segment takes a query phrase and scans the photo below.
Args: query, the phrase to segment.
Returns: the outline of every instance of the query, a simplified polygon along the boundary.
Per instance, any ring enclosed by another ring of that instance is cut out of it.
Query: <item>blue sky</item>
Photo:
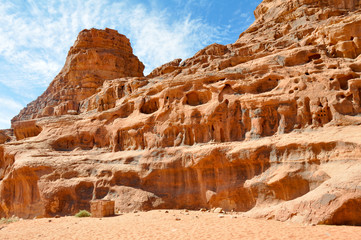
[[[0,129],[9,128],[11,119],[28,103],[44,92],[47,87],[63,66],[68,50],[73,44],[79,32],[86,28],[113,28],[124,34],[130,39],[134,52],[146,66],[145,74],[149,73],[152,69],[176,58],[186,59],[204,47],[215,42],[222,44],[234,43],[240,34],[254,21],[253,11],[261,1],[231,0],[220,1],[202,0],[151,0],[147,1],[129,0],[120,0],[116,1],[104,0],[0,0]]]

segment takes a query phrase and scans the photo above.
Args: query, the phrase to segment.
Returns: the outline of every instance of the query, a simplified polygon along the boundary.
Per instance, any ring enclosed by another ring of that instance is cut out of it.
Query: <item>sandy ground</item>
[[[271,220],[263,220],[246,218],[235,214],[225,214],[207,213],[195,211],[168,210],[168,214],[165,210],[154,210],[154,211],[125,214],[113,217],[101,218],[80,218],[72,217],[48,218],[29,220],[21,220],[17,222],[9,224],[4,224],[0,226],[0,239],[84,239],[88,240],[93,239],[269,239],[354,239],[352,240],[361,239],[361,227],[345,226],[306,226],[290,223],[284,223]]]

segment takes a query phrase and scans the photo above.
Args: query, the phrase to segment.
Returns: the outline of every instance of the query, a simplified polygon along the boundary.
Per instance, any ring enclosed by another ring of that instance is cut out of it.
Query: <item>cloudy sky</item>
[[[130,39],[134,52],[145,65],[145,74],[150,73],[152,69],[176,58],[186,59],[204,47],[215,42],[225,44],[235,42],[241,32],[245,30],[254,20],[253,11],[262,0],[226,0],[222,1],[202,0],[112,0],[0,0],[0,129],[9,128],[11,118],[17,114],[20,110],[44,91],[63,66],[68,50],[73,44],[79,32],[86,28],[113,28],[124,34]]]

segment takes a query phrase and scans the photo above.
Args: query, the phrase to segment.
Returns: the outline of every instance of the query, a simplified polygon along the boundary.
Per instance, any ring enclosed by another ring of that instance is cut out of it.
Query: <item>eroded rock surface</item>
[[[227,45],[213,44],[201,50],[192,57],[183,61],[177,59],[154,70],[150,75],[143,77],[143,64],[133,55],[129,42],[125,37],[112,30],[83,30],[70,51],[64,68],[49,86],[48,90],[13,119],[14,134],[18,140],[0,145],[0,216],[17,215],[23,217],[48,216],[74,214],[80,209],[89,209],[89,201],[93,199],[111,199],[116,201],[116,209],[121,211],[146,210],[157,208],[187,208],[191,209],[220,207],[225,210],[243,211],[245,215],[313,224],[323,223],[361,225],[361,151],[360,125],[361,101],[361,24],[360,1],[340,0],[316,1],[302,0],[296,1],[264,0],[255,11],[256,22],[238,38],[237,43]]]
[[[66,114],[79,114],[79,102],[95,94],[98,88],[107,80],[123,77],[139,77],[143,76],[144,65],[133,55],[129,40],[125,36],[120,34],[115,30],[110,29],[100,30],[92,29],[90,30],[84,30],[80,32],[76,41],[69,51],[65,64],[61,72],[57,75],[48,88],[38,99],[32,102],[15,117],[11,121],[15,122],[50,116],[58,116]]]

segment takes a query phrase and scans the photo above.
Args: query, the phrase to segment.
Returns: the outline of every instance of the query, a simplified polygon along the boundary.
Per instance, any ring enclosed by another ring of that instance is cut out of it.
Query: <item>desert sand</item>
[[[269,239],[361,239],[361,227],[346,226],[306,225],[270,220],[246,218],[236,213],[226,214],[211,213],[196,211],[176,210],[154,210],[146,212],[142,212],[128,213],[106,218],[78,218],[71,216],[56,218],[46,218],[30,220],[23,220],[13,223],[0,225],[0,239],[84,239],[88,240],[93,239]]]

